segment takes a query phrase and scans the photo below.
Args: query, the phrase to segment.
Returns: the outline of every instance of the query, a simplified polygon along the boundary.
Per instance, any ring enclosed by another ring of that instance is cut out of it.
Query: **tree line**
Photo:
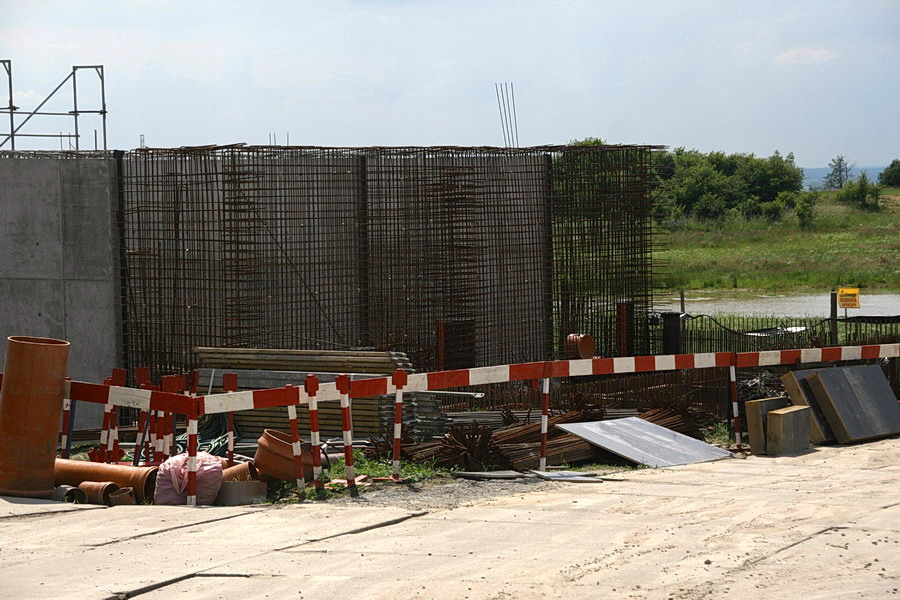
[[[810,215],[818,196],[813,192],[803,192],[804,171],[795,164],[792,152],[783,157],[778,150],[767,158],[741,153],[729,154],[719,151],[707,153],[680,148],[670,151],[659,152],[655,159],[656,170],[653,191],[654,218],[662,224],[675,224],[686,216],[702,220],[713,220],[728,217],[762,218],[774,221],[780,220],[787,210],[792,210],[802,219]]]
[[[793,152],[783,156],[778,150],[767,158],[745,153],[727,154],[721,151],[705,153],[680,147],[672,151],[654,151],[654,169],[652,193],[654,219],[662,226],[676,227],[686,219],[713,220],[728,218],[763,219],[775,222],[792,212],[802,228],[813,224],[820,195],[817,189],[803,190],[804,171],[796,165]],[[829,161],[830,170],[823,183],[825,190],[836,190],[837,201],[866,210],[879,210],[882,186],[900,187],[900,159],[895,159],[879,176],[877,183],[870,180],[864,171],[855,180],[851,175],[853,167],[842,154]],[[605,145],[601,138],[591,137],[571,142],[571,146]],[[567,162],[583,162],[587,158],[571,159]]]

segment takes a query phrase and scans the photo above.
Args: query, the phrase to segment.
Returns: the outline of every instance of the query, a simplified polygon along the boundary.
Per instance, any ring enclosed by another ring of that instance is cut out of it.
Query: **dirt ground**
[[[349,598],[649,598],[689,600],[746,598],[785,599],[883,598],[900,596],[900,438],[852,446],[822,447],[797,457],[731,459],[668,469],[647,469],[613,474],[599,484],[463,482],[384,490],[355,501],[252,507],[84,507],[10,498],[0,498],[0,598]]]

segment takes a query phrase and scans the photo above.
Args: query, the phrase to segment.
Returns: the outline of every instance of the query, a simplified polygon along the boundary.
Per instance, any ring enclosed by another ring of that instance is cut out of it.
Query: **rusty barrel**
[[[571,334],[567,336],[565,343],[565,353],[568,358],[575,359],[585,359],[592,358],[595,350],[595,345],[593,337],[588,334]]]
[[[41,498],[52,498],[54,493],[54,469],[62,410],[69,345],[67,341],[37,337],[12,336],[8,338],[0,399],[0,495]]]

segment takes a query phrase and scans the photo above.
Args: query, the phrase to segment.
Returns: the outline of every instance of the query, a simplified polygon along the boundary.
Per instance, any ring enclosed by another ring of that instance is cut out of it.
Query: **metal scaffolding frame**
[[[32,112],[20,112],[13,100],[13,82],[12,61],[8,59],[1,59],[0,65],[2,65],[7,78],[9,98],[7,107],[0,109],[0,113],[9,113],[9,127],[8,134],[0,142],[0,149],[9,141],[11,150],[16,151],[15,141],[17,137],[48,138],[69,139],[74,141],[76,151],[80,150],[79,116],[85,114],[96,114],[101,116],[102,122],[102,150],[107,150],[107,132],[106,117],[107,113],[105,89],[105,77],[103,65],[74,65],[71,71],[44,99]],[[101,105],[100,109],[79,109],[78,104],[77,75],[80,70],[93,70],[97,75],[100,87]],[[74,133],[64,134],[22,133],[18,132],[35,116],[63,116],[72,118],[74,125]],[[71,85],[73,110],[66,112],[53,112],[41,111],[44,105],[71,79]],[[25,115],[24,120],[16,126],[15,121],[16,115]],[[97,141],[95,136],[95,151],[97,148]]]

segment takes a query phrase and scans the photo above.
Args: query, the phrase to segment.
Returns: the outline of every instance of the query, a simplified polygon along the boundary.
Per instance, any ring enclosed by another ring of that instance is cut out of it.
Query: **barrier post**
[[[113,404],[104,404],[104,412],[98,450],[99,452],[99,462],[107,463],[107,446],[109,442],[109,433]],[[104,383],[104,385],[108,385],[108,378]]]
[[[736,367],[733,365],[729,367],[730,387],[730,394],[732,402],[734,430],[736,444],[739,448],[742,444],[742,435],[739,410],[736,375]]]
[[[65,434],[65,441],[63,445],[63,451],[65,454],[64,458],[68,458],[71,453],[72,438],[74,429],[74,425],[77,403],[77,401],[73,399],[68,399],[69,403],[69,416],[68,427],[64,430]],[[71,378],[67,377],[65,381],[71,381]],[[2,382],[2,374],[0,374],[0,382]]]
[[[228,456],[229,466],[234,466],[234,446],[235,442],[234,429],[234,412],[227,412]],[[223,392],[234,392],[238,391],[238,375],[235,373],[225,373],[223,376]]]
[[[175,454],[175,439],[177,419],[177,415],[173,412],[164,412],[163,417],[165,430],[165,434],[163,451],[165,456],[168,457]],[[181,386],[180,377],[176,375],[169,375],[161,378],[162,392],[179,393]]]
[[[68,459],[69,457],[69,432],[70,422],[71,400],[68,398],[63,398],[63,414],[61,434],[60,451],[61,458]]]
[[[110,419],[110,432],[108,437],[107,456],[107,462],[117,462],[119,451],[118,425],[119,421],[119,413],[118,406],[114,406],[111,412]],[[123,387],[127,386],[127,370],[122,368],[113,368],[110,380],[110,384],[114,386]]]
[[[310,426],[310,439],[312,454],[314,485],[317,499],[322,500],[326,499],[322,474],[322,467],[321,446],[317,400],[316,396],[319,385],[318,378],[311,374],[306,377],[304,385],[308,398],[308,406]]]
[[[187,493],[186,504],[189,506],[196,506],[197,502],[197,470],[198,466],[197,462],[198,440],[198,418],[196,407],[192,407],[190,414],[186,415],[187,419],[187,436],[188,440],[187,445],[188,462],[187,485]]]
[[[542,399],[541,434],[539,469],[542,471],[546,470],[547,440],[548,438],[548,430],[550,377],[546,376],[543,380]]]
[[[396,387],[394,409],[394,419],[392,463],[392,479],[398,483],[400,480],[400,464],[402,433],[403,401],[403,392],[402,388],[408,383],[408,377],[407,372],[401,369],[397,369],[393,374],[392,379],[392,383]]]
[[[296,482],[299,492],[299,501],[305,500],[306,494],[306,484],[303,471],[302,452],[302,448],[300,440],[296,408],[300,401],[300,388],[289,384],[284,387],[285,399],[288,403],[287,408],[290,427],[293,457],[295,469]]]
[[[349,377],[345,374],[340,374],[336,379],[336,387],[340,394],[340,401],[342,420],[344,454],[345,458],[345,469],[347,486],[351,497],[358,497],[359,493],[356,482],[352,440],[352,424],[350,390],[351,385]]]
[[[108,445],[108,462],[114,463],[118,461],[118,454],[119,446],[118,431],[119,407],[114,405],[111,414],[111,424]]]
[[[138,466],[140,459],[141,453],[146,443],[147,429],[149,421],[149,411],[139,410],[138,427],[136,434],[133,457],[132,466]]]

